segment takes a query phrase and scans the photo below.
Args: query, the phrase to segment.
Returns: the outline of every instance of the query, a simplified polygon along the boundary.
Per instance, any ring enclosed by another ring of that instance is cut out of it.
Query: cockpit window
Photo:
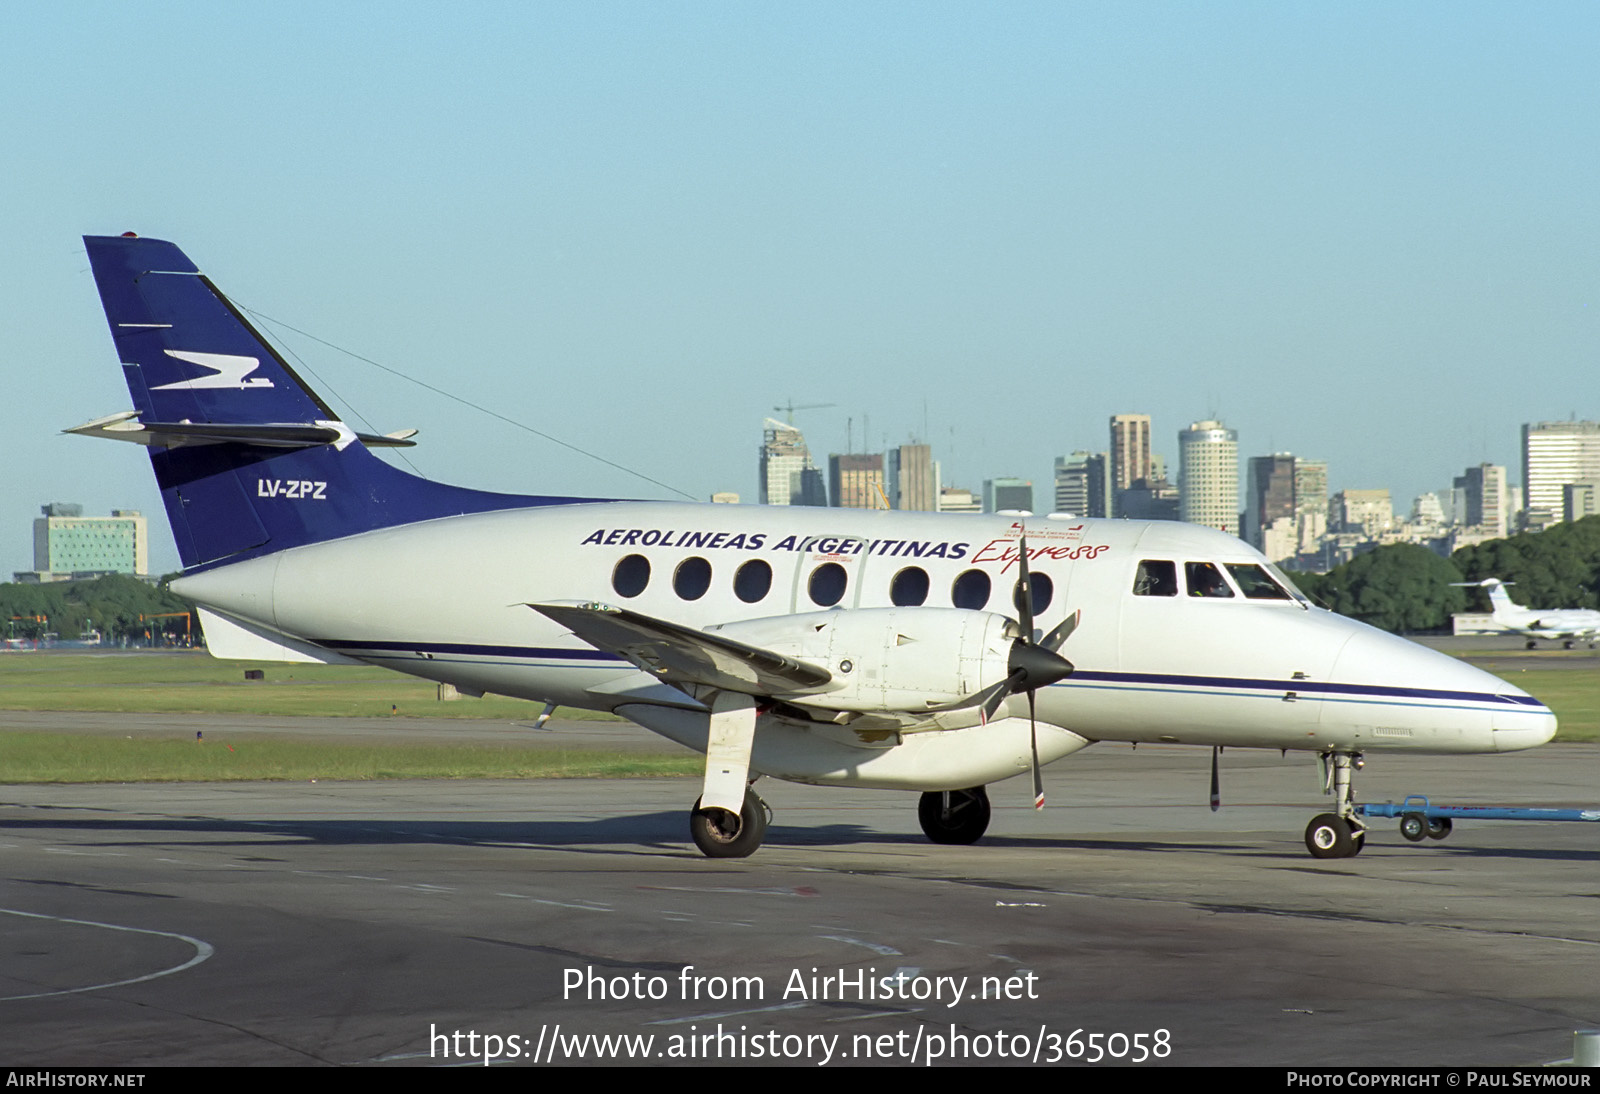
[[[1159,560],[1144,560],[1139,563],[1133,588],[1134,594],[1140,596],[1162,596],[1169,597],[1178,595],[1178,585],[1175,562]]]
[[[1227,569],[1247,599],[1264,600],[1291,600],[1290,595],[1272,579],[1270,575],[1258,564],[1226,564]]]
[[[1190,596],[1206,598],[1232,598],[1234,594],[1216,565],[1209,562],[1187,562],[1184,567]]]
[[[1269,563],[1264,567],[1277,583],[1288,592],[1293,599],[1303,607],[1307,608],[1311,607],[1311,602],[1304,592],[1277,566]]]

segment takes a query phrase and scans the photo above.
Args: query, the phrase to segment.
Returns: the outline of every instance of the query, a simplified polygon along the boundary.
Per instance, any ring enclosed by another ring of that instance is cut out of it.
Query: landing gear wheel
[[[709,858],[741,858],[750,856],[763,842],[769,816],[765,803],[753,791],[747,790],[739,815],[720,808],[702,808],[698,799],[690,815],[690,834],[697,847]]]
[[[1426,817],[1421,814],[1407,814],[1402,817],[1399,828],[1401,835],[1410,842],[1419,842],[1425,839],[1428,833],[1429,823]]]
[[[919,801],[918,814],[923,831],[932,842],[950,845],[974,843],[985,833],[991,817],[991,809],[985,788],[981,786],[972,789],[923,793]]]
[[[1426,834],[1428,838],[1439,840],[1445,839],[1452,832],[1453,824],[1449,817],[1434,818],[1428,822]]]
[[[1356,839],[1348,822],[1334,814],[1322,814],[1314,818],[1307,827],[1305,834],[1305,843],[1312,856],[1321,859],[1327,859],[1351,857],[1358,853]],[[1364,832],[1361,840],[1364,844]]]

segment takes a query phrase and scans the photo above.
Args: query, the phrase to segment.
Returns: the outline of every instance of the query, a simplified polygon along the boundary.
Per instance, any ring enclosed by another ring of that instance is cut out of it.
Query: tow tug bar
[[[1600,809],[1487,806],[1435,806],[1423,795],[1410,795],[1401,803],[1359,804],[1354,807],[1357,814],[1367,817],[1400,818],[1400,832],[1407,841],[1419,842],[1426,838],[1443,839],[1453,830],[1453,819],[1495,820],[1576,821],[1600,822]]]

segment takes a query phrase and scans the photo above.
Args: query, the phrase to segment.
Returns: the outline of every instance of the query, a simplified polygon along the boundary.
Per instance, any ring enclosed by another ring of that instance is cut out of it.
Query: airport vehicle
[[[1477,582],[1456,583],[1464,587],[1481,587],[1485,589],[1491,602],[1493,623],[1501,632],[1521,634],[1527,637],[1527,649],[1535,648],[1538,639],[1563,641],[1564,648],[1571,649],[1578,641],[1588,641],[1592,649],[1600,632],[1600,611],[1589,609],[1557,609],[1543,610],[1524,608],[1515,603],[1506,590],[1511,583],[1495,578],[1487,578]]]
[[[1452,833],[1454,819],[1492,820],[1600,822],[1600,809],[1473,805],[1467,806],[1433,805],[1425,795],[1409,795],[1400,803],[1364,803],[1356,806],[1358,815],[1365,817],[1400,818],[1399,831],[1409,842],[1420,842],[1426,838],[1445,839]]]
[[[1181,523],[692,504],[496,494],[442,485],[392,468],[368,449],[412,443],[409,434],[359,434],[340,419],[172,243],[126,236],[86,238],[89,257],[134,407],[69,431],[147,445],[185,571],[171,588],[198,604],[208,645],[220,657],[368,663],[482,692],[612,711],[707,754],[702,796],[691,811],[691,835],[708,856],[748,856],[761,842],[768,818],[750,777],[919,791],[922,828],[936,842],[975,842],[990,821],[986,784],[1032,770],[1047,764],[1100,740],[1293,749],[1322,756],[1336,805],[1310,822],[1305,845],[1318,858],[1359,853],[1366,832],[1353,807],[1352,777],[1367,752],[1509,752],[1549,741],[1556,719],[1540,701],[1474,667],[1310,605],[1258,552],[1222,532]]]

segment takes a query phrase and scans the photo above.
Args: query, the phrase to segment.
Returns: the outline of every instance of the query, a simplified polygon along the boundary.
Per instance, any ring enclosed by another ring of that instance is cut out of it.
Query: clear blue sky
[[[1600,7],[1587,3],[855,3],[153,4],[16,5],[0,28],[0,193],[5,462],[0,478],[0,579],[31,564],[30,518],[50,499],[147,510],[161,531],[155,566],[176,566],[143,452],[56,431],[129,405],[78,236],[129,230],[175,240],[239,302],[702,496],[728,488],[754,500],[761,418],[786,400],[840,404],[796,416],[821,457],[870,420],[874,448],[920,436],[934,445],[950,484],[1021,474],[1046,494],[1054,456],[1105,445],[1110,414],[1147,411],[1175,472],[1177,431],[1214,413],[1239,432],[1243,457],[1280,450],[1329,459],[1331,489],[1390,487],[1399,509],[1481,460],[1507,464],[1520,481],[1519,425],[1533,419],[1600,416],[1593,363],[1600,340]],[[291,336],[308,367],[379,429],[422,428],[414,464],[432,477],[494,489],[662,497],[654,488]]]

